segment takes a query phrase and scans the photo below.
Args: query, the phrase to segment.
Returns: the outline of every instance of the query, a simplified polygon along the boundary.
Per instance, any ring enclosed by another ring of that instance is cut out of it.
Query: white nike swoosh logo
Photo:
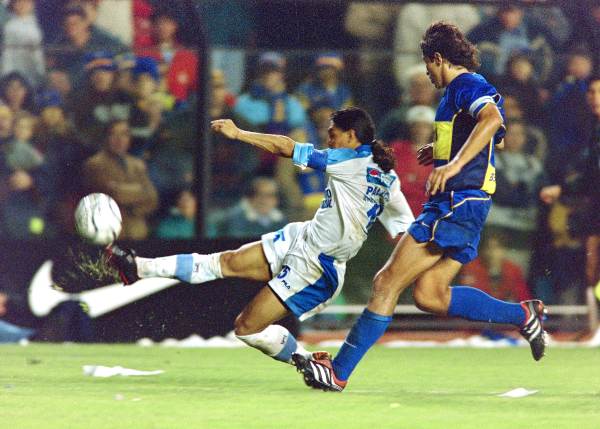
[[[48,315],[53,308],[60,303],[69,300],[81,301],[87,305],[89,317],[95,318],[179,283],[178,279],[162,278],[154,278],[142,279],[130,286],[123,287],[123,283],[117,283],[74,294],[58,291],[53,288],[54,283],[52,276],[53,261],[49,260],[43,263],[34,275],[31,281],[28,293],[28,298],[30,309],[35,316],[40,317]]]

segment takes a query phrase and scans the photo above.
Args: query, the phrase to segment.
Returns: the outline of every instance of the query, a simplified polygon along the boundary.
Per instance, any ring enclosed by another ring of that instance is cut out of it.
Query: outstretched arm
[[[270,134],[266,134],[247,131],[239,129],[231,119],[219,119],[211,122],[211,128],[214,132],[219,133],[230,139],[239,140],[257,147],[271,153],[284,157],[291,158],[294,150],[295,141],[286,136]]]

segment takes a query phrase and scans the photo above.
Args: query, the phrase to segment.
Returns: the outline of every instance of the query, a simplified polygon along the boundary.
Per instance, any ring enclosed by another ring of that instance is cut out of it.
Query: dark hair
[[[432,59],[436,51],[445,59],[454,65],[463,66],[470,71],[474,71],[480,66],[479,53],[477,49],[455,25],[443,21],[439,21],[430,25],[426,31],[420,44],[421,49],[424,57]]]
[[[22,109],[31,112],[35,112],[35,102],[33,89],[31,85],[27,79],[20,73],[16,71],[13,71],[3,76],[0,80],[0,99],[5,102],[7,101],[6,97],[6,93],[9,85],[12,81],[16,81],[20,82],[23,87],[25,87],[26,91],[25,100],[24,98]]]
[[[395,166],[395,158],[393,150],[380,141],[374,139],[375,131],[375,127],[372,119],[368,113],[362,109],[354,107],[336,111],[331,115],[331,119],[334,125],[344,131],[353,130],[358,140],[363,144],[372,145],[373,159],[384,172],[388,172]]]

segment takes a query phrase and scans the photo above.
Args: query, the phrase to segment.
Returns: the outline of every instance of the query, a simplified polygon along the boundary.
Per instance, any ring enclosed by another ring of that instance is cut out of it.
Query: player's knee
[[[241,336],[250,335],[255,333],[252,324],[244,314],[245,313],[240,313],[235,320],[234,325],[234,332],[236,336]]]
[[[234,276],[241,271],[241,267],[239,261],[239,256],[236,250],[229,250],[221,252],[220,258],[220,262],[222,273],[228,277]]]
[[[377,295],[383,295],[396,294],[401,290],[405,280],[399,273],[395,273],[391,270],[384,268],[378,272],[375,276],[373,280],[373,293]]]

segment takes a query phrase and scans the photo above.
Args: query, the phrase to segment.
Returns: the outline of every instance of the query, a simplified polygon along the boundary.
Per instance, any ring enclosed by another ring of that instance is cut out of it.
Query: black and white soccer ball
[[[115,200],[106,194],[100,193],[92,193],[82,198],[79,202],[75,211],[75,224],[77,232],[84,240],[92,244],[104,246],[110,244],[118,238],[122,228],[122,217],[118,206]]]

